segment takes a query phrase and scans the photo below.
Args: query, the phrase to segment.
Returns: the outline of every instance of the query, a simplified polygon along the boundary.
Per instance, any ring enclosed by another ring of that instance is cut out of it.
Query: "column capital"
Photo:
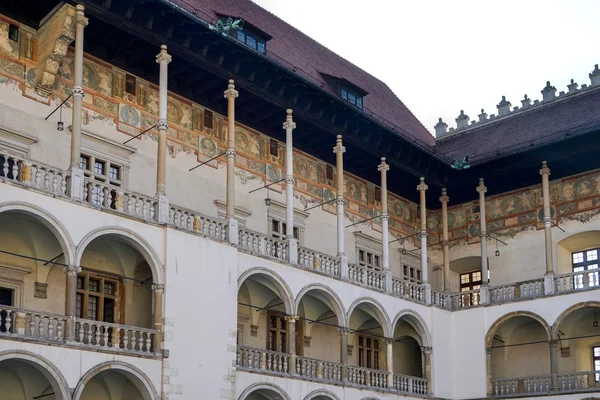
[[[81,267],[77,266],[65,266],[64,269],[65,273],[70,276],[75,276],[79,273],[81,272]]]
[[[547,175],[549,176],[551,172],[550,168],[547,165],[547,161],[542,161],[542,167],[539,171],[540,175]]]
[[[440,198],[439,197],[440,202],[444,203],[448,203],[450,198],[447,196],[447,192],[446,188],[442,188],[442,194]]]
[[[285,178],[285,183],[287,184],[289,183],[293,185],[295,184],[295,180],[294,176],[287,175]]]
[[[416,187],[419,192],[428,190],[428,186],[429,185],[425,184],[425,179],[426,178],[422,177],[420,179],[420,184]]]
[[[395,340],[394,338],[387,338],[387,336],[384,340],[386,344],[393,344]]]
[[[343,196],[338,196],[336,199],[336,204],[338,205],[345,206],[345,200]]]
[[[432,347],[424,346],[426,347],[421,347],[421,350],[422,354],[426,354],[425,355],[433,353],[432,352]]]
[[[381,164],[378,165],[378,171],[382,171],[381,172],[385,171],[389,171],[389,168],[390,170],[389,164],[386,163],[386,159],[387,158],[383,157],[381,159]]]
[[[339,335],[343,336],[347,336],[350,332],[350,328],[340,327],[337,330]]]
[[[75,20],[75,25],[80,25],[84,27],[85,28],[89,23],[89,21],[87,17],[85,17],[84,12],[85,8],[83,5],[79,4],[74,8],[76,9]]]
[[[287,322],[289,323],[293,323],[295,324],[300,318],[299,316],[295,315],[289,315],[284,317]]]
[[[382,213],[380,216],[381,221],[384,222],[382,221],[387,221],[389,220],[389,216],[388,213]]]
[[[342,135],[337,135],[337,138],[336,145],[333,149],[333,152],[337,154],[338,153],[343,153],[347,150],[346,149],[342,144]]]
[[[230,79],[229,81],[228,88],[225,92],[224,90],[224,98],[230,99],[230,98],[234,99],[238,97],[239,96],[239,92],[236,90],[235,89],[234,80]]]
[[[487,192],[487,188],[484,183],[484,179],[482,178],[479,179],[479,184],[476,189],[477,192],[480,193],[485,193]]]
[[[290,129],[292,130],[296,128],[296,124],[293,120],[292,114],[293,110],[291,109],[287,109],[286,112],[287,113],[286,120],[283,124],[283,129],[288,130],[286,129]]]
[[[156,57],[156,62],[160,64],[168,64],[172,61],[172,57],[168,54],[167,49],[167,45],[163,44],[159,53]]]
[[[153,292],[156,293],[164,293],[165,284],[159,284],[153,283],[151,287]]]
[[[554,348],[558,346],[559,344],[559,340],[553,339],[548,342],[549,346]]]
[[[79,96],[84,97],[85,95],[83,88],[81,85],[74,85],[72,91],[73,96]]]
[[[157,129],[160,130],[168,130],[168,121],[165,119],[159,119],[157,123]]]
[[[236,154],[235,149],[227,149],[226,152],[226,157],[229,158],[235,158]]]
[[[427,235],[428,235],[426,230],[421,230],[423,231],[420,231],[419,235],[418,233],[419,238],[423,238],[424,236],[426,239]]]

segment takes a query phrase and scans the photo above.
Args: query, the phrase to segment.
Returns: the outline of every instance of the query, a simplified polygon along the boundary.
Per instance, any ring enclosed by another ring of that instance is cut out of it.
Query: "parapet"
[[[440,118],[435,127],[436,140],[470,128],[501,119],[517,114],[525,110],[547,104],[551,102],[557,101],[593,88],[600,87],[600,70],[597,63],[594,69],[589,75],[590,81],[590,85],[584,84],[580,86],[572,79],[567,87],[569,92],[561,91],[557,97],[556,93],[557,89],[547,80],[546,85],[541,91],[542,100],[534,100],[533,103],[526,93],[524,97],[521,101],[521,107],[516,106],[511,109],[512,104],[503,95],[501,100],[497,105],[498,115],[493,114],[489,115],[482,109],[477,121],[473,120],[469,122],[470,118],[461,110],[459,115],[455,120],[456,124],[456,128],[452,127],[448,129],[448,125]]]

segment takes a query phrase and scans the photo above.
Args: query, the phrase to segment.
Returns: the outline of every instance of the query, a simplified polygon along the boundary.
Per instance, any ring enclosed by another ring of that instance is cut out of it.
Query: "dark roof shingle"
[[[363,111],[382,124],[398,132],[409,140],[416,139],[423,144],[430,146],[434,144],[434,138],[428,131],[387,85],[333,52],[261,7],[248,0],[171,0],[171,2],[213,25],[221,15],[241,18],[273,37],[267,44],[267,56],[283,65],[294,68],[296,73],[327,91],[336,94],[332,88],[328,86],[322,74],[338,77],[345,79],[368,93],[363,100]]]

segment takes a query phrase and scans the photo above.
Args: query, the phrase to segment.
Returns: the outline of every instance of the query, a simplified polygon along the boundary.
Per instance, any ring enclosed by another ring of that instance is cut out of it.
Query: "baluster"
[[[60,175],[61,179],[60,186],[60,194],[62,195],[66,195],[66,189],[67,185],[66,178],[66,174],[63,172],[61,172]]]
[[[13,180],[16,181],[20,180],[19,171],[19,159],[14,157],[13,158],[13,163],[12,170]]]
[[[54,323],[55,319],[51,317],[49,317],[48,320],[47,332],[48,334],[47,338],[50,340],[54,340]]]
[[[103,347],[108,347],[108,345],[109,329],[107,326],[103,326],[102,328],[103,332],[102,331],[103,341],[104,342],[102,346]]]
[[[44,173],[44,185],[43,189],[46,190],[50,190],[50,171],[48,168],[44,168],[46,169],[43,169]]]
[[[140,203],[141,199],[137,196],[131,196],[134,198],[134,202],[135,216],[140,216]]]
[[[30,336],[35,336],[36,332],[36,323],[34,315],[29,315],[28,318],[29,316],[30,333],[29,331]],[[7,319],[10,315],[10,311],[7,315]]]
[[[101,330],[102,326],[98,324],[94,324],[95,332],[95,344],[96,346],[100,346],[101,344],[101,340],[100,342],[101,336]]]
[[[150,220],[154,220],[155,212],[155,206],[156,202],[152,201],[151,200],[150,207]]]
[[[52,192],[53,194],[57,194],[58,186],[58,176],[57,174],[53,172],[52,183]]]
[[[11,333],[10,331],[12,324],[12,311],[10,310],[6,310],[6,314],[5,323],[6,333]]]
[[[83,323],[79,323],[78,331],[79,341],[81,343],[83,343],[84,335],[84,325]]]
[[[152,339],[151,334],[152,333],[148,332],[146,334],[146,352],[149,353],[151,352],[151,345]]]
[[[35,179],[36,187],[40,189],[42,178],[41,168],[39,166],[35,166],[36,171],[35,174]]]
[[[63,337],[63,331],[64,333],[63,326],[64,321],[60,319],[57,319],[56,332],[56,338],[58,341],[62,341]]]
[[[147,219],[149,212],[149,206],[148,202],[144,199],[141,199],[142,203],[142,213],[141,217],[145,219]]]
[[[87,344],[92,344],[92,325],[87,323],[86,322],[87,330]]]
[[[138,341],[138,349],[139,351],[143,351],[144,341],[143,332],[139,332]]]
[[[3,170],[3,177],[7,178],[8,180],[9,164],[9,157],[6,155],[4,155]]]
[[[106,188],[105,203],[104,203],[107,208],[111,208],[112,202],[112,192],[110,188]]]
[[[124,329],[123,338],[123,348],[124,350],[128,350],[129,348],[129,331],[128,329]]]

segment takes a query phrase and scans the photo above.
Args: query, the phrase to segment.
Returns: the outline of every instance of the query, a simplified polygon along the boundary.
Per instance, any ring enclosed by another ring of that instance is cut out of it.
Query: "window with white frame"
[[[404,279],[415,283],[421,283],[421,272],[420,268],[415,267],[407,265],[403,265],[403,271]]]
[[[120,291],[118,280],[100,274],[80,273],[77,278],[76,299],[76,316],[80,318],[111,323],[119,323],[119,315],[118,311]]]
[[[415,254],[412,252],[405,252],[405,254],[402,254],[402,249],[400,249],[400,262],[402,278],[405,280],[416,283],[421,283],[422,276],[421,275],[421,260],[420,255]]]
[[[586,287],[600,286],[598,269],[599,263],[599,255],[600,249],[596,248],[572,253],[572,263],[573,273],[581,272],[581,274],[577,274],[573,276],[573,284],[574,288],[579,289]],[[582,272],[585,271],[591,271],[586,274]]]
[[[282,240],[286,238],[287,226],[286,208],[285,204],[272,200],[270,200],[267,213],[268,221],[268,232],[269,236]],[[305,220],[308,215],[309,214],[294,208],[294,218],[293,237],[298,240],[299,245],[303,245],[305,225]]]
[[[381,270],[383,266],[381,241],[377,239],[365,234],[360,231],[356,231],[354,234],[356,242],[356,256],[357,264],[364,266],[370,269]]]
[[[92,155],[81,153],[79,167],[84,170],[84,175],[96,181],[119,187],[123,186],[123,165]],[[102,188],[99,186],[93,186],[91,189],[91,202],[95,205],[100,206],[102,202],[103,198]],[[116,193],[112,193],[112,200],[116,199]]]

